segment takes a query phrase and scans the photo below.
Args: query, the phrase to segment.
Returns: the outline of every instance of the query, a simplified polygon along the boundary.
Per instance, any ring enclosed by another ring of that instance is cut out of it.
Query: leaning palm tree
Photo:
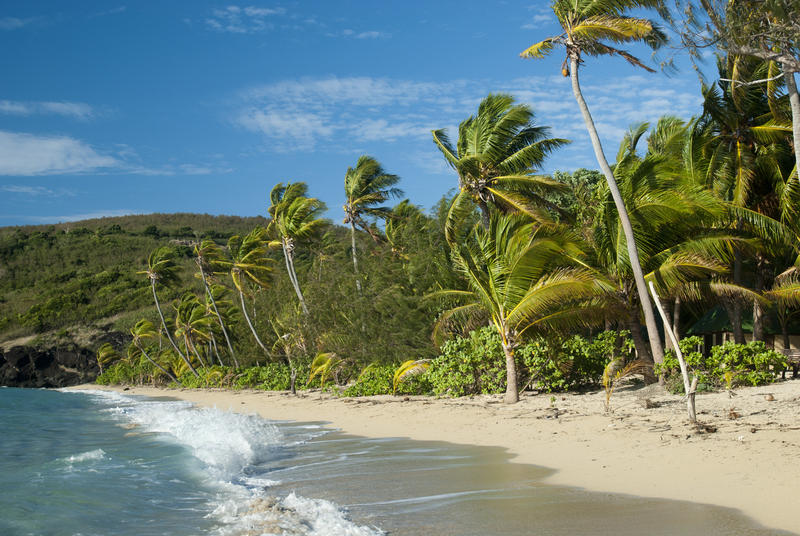
[[[200,343],[210,340],[210,336],[213,319],[208,315],[205,307],[194,293],[190,291],[183,294],[176,305],[175,336],[183,339],[187,355],[194,355],[203,367],[209,366],[213,363],[210,355],[207,355],[208,363],[204,360],[198,347]]]
[[[355,232],[357,227],[369,233],[376,242],[378,238],[373,226],[368,225],[368,220],[387,219],[391,216],[391,209],[380,205],[392,197],[400,197],[403,191],[395,187],[400,178],[396,175],[386,173],[378,161],[373,157],[362,155],[358,160],[355,168],[348,167],[344,181],[346,201],[343,207],[345,215],[343,223],[350,224],[351,234],[351,249],[357,289],[361,293],[361,282],[359,276],[356,247]]]
[[[265,229],[261,228],[255,228],[245,236],[235,235],[228,240],[228,258],[217,260],[214,264],[229,273],[240,298],[241,308],[246,321],[257,343],[269,357],[269,351],[261,340],[247,311],[245,300],[245,294],[251,294],[251,287],[266,288],[270,285],[269,281],[272,271],[272,260],[268,256]]]
[[[149,355],[143,343],[144,339],[152,339],[157,336],[157,332],[151,322],[146,319],[141,319],[130,331],[132,338],[131,346],[128,351],[129,357],[134,358],[139,354],[164,373],[173,381],[179,385],[183,384],[170,372]]]
[[[550,217],[544,209],[558,209],[540,194],[561,187],[560,183],[546,177],[535,175],[548,154],[570,141],[558,138],[549,138],[549,128],[534,124],[534,113],[527,105],[516,104],[512,96],[504,94],[490,94],[480,102],[478,114],[460,122],[457,141],[455,147],[443,129],[433,130],[433,140],[449,165],[459,174],[459,191],[453,200],[446,224],[448,240],[453,241],[454,228],[466,213],[479,206],[484,227],[489,228],[489,206],[493,205],[506,211],[522,212],[539,221],[549,221]]]
[[[614,47],[602,41],[610,41],[616,44],[641,42],[656,50],[666,42],[666,35],[649,19],[626,16],[625,12],[635,9],[660,7],[662,0],[553,0],[552,8],[563,30],[560,35],[547,38],[522,52],[521,56],[527,58],[541,58],[548,54],[559,44],[566,48],[566,57],[562,65],[562,74],[571,77],[572,89],[589,133],[596,157],[610,189],[623,229],[630,262],[645,319],[652,354],[657,363],[663,362],[663,349],[640,262],[633,229],[613,174],[605,155],[593,120],[580,88],[578,70],[583,61],[582,56],[619,55],[633,65],[654,72],[637,58],[626,51]]]
[[[491,317],[492,324],[500,335],[506,362],[507,379],[505,403],[516,403],[519,398],[514,352],[525,336],[544,329],[580,325],[591,316],[582,299],[600,295],[604,292],[601,281],[588,268],[570,267],[573,259],[580,257],[580,250],[569,234],[561,231],[545,232],[522,216],[494,213],[490,217],[490,227],[487,231],[480,225],[474,226],[467,240],[453,247],[455,268],[466,278],[467,290],[445,290],[434,293],[430,296],[457,299],[461,304],[440,316],[439,322],[446,322],[454,316],[466,316],[482,310]]]
[[[279,245],[282,249],[288,274],[303,311],[307,316],[309,312],[299,284],[294,266],[294,251],[297,242],[314,236],[327,222],[320,217],[325,210],[325,204],[318,199],[306,197],[307,185],[303,182],[296,183],[278,183],[270,193],[270,205],[267,211],[272,218],[267,229],[268,233],[273,239],[269,246],[275,247]]]
[[[212,240],[204,240],[199,244],[195,244],[195,260],[199,270],[206,294],[211,304],[226,342],[232,359],[236,368],[240,368],[225,324],[217,306],[214,294],[211,289],[208,282],[207,274],[212,274],[214,270],[214,266],[223,256],[222,252],[218,245]]]
[[[174,250],[168,247],[159,247],[151,253],[148,259],[148,266],[146,270],[137,272],[139,274],[145,274],[149,279],[155,304],[164,330],[170,343],[177,353],[195,376],[199,376],[187,357],[181,350],[173,338],[170,330],[167,326],[157,295],[156,289],[156,285],[172,286],[179,281],[179,269],[174,260]]]

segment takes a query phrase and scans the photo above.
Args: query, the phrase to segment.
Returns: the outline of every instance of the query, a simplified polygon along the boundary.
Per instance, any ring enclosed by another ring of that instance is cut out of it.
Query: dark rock
[[[50,388],[70,386],[94,381],[99,373],[94,351],[86,348],[49,348],[39,349],[27,346],[18,346],[11,348],[4,353],[0,355],[0,385],[5,386],[17,387]]]

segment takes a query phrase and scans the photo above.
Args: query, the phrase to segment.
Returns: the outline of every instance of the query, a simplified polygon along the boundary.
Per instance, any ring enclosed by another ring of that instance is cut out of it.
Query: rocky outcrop
[[[28,346],[15,346],[0,354],[0,385],[14,387],[52,388],[81,384],[94,381],[99,372],[94,352],[88,349],[72,347],[39,349]]]

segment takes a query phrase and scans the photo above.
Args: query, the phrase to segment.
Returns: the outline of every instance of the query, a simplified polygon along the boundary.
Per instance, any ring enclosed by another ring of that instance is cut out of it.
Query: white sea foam
[[[246,415],[210,408],[199,408],[187,402],[174,401],[144,400],[106,391],[83,391],[109,404],[109,411],[125,422],[136,425],[146,432],[156,433],[188,447],[196,458],[203,462],[205,472],[218,491],[217,499],[211,507],[209,517],[221,523],[216,533],[222,536],[253,534],[292,536],[376,536],[384,534],[381,530],[358,525],[347,519],[346,513],[329,501],[301,497],[293,493],[283,498],[268,495],[269,488],[279,485],[280,481],[267,478],[257,470],[268,467],[272,452],[281,447],[293,446],[327,432],[319,425],[309,425],[300,439],[293,433],[290,438],[285,437],[274,424],[255,415]]]
[[[71,456],[67,457],[64,461],[71,464],[104,459],[106,457],[106,453],[101,449],[94,450]]]

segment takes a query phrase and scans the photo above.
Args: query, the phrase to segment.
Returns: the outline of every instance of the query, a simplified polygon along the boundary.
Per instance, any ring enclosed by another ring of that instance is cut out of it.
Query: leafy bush
[[[500,337],[491,326],[470,332],[468,337],[463,338],[459,337],[446,342],[442,348],[442,354],[433,360],[428,371],[424,376],[430,381],[433,392],[438,396],[446,395],[454,397],[477,394],[484,394],[504,392],[506,383],[506,371]]]
[[[342,392],[342,396],[352,397],[388,394],[392,393],[392,383],[395,367],[374,364],[365,368],[354,383],[348,387]]]
[[[785,356],[767,348],[762,341],[754,341],[744,345],[728,342],[711,348],[711,353],[706,359],[697,349],[703,340],[695,336],[680,340],[680,346],[690,375],[698,376],[698,390],[726,388],[743,385],[764,385],[774,382],[776,372],[783,370],[787,367]],[[656,366],[656,373],[665,375],[668,390],[678,393],[683,392],[683,383],[679,363],[674,351],[667,351],[663,364]]]
[[[291,372],[289,366],[284,363],[270,363],[264,366],[251,367],[244,370],[237,376],[233,383],[235,388],[246,388],[276,391],[281,390],[289,390],[291,381]],[[304,384],[298,380],[296,388],[301,388]]]
[[[613,358],[628,354],[633,346],[629,331],[604,331],[590,341],[578,335],[567,338],[562,341],[539,339],[517,350],[517,356],[530,376],[530,386],[538,391],[552,392],[576,389],[600,384],[605,367]]]

